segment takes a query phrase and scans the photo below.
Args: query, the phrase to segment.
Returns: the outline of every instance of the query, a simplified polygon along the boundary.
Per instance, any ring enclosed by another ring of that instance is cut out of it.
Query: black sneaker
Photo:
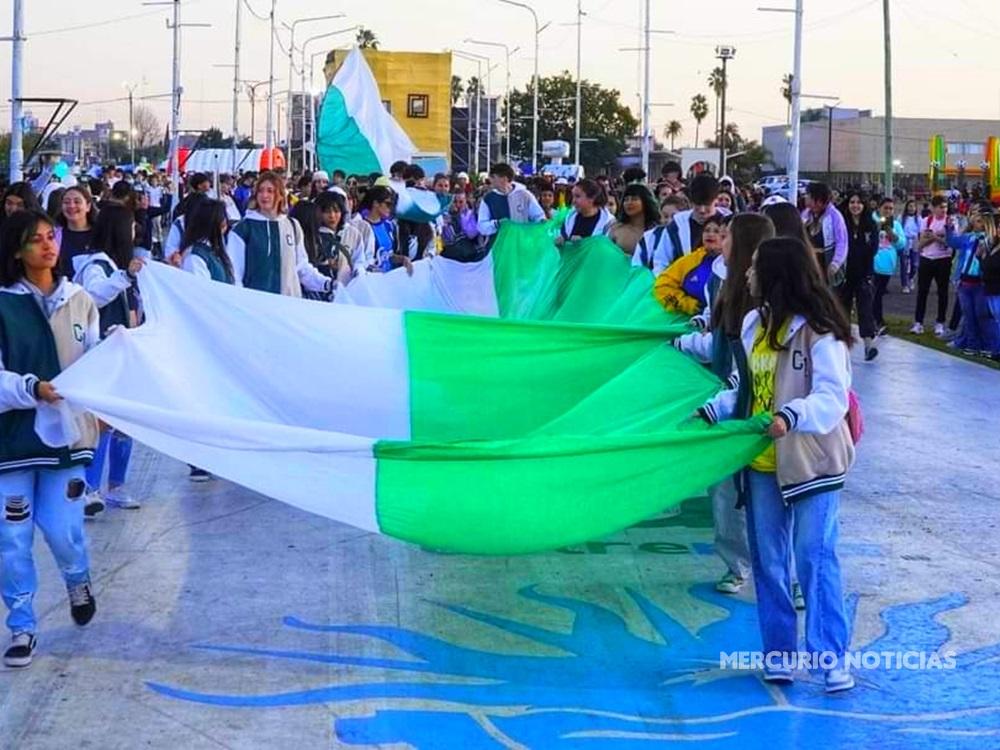
[[[3,659],[6,667],[16,669],[21,669],[30,666],[37,643],[35,636],[30,633],[18,633],[13,636],[11,646],[5,651]]]
[[[872,346],[865,350],[865,361],[869,362],[873,360],[878,356],[879,352],[876,347]]]
[[[189,480],[193,482],[205,482],[211,480],[212,476],[208,471],[192,466],[190,469]]]
[[[85,499],[84,512],[85,519],[91,520],[98,515],[106,510],[106,505],[105,500],[99,491],[95,491],[88,493]]]
[[[96,612],[96,601],[92,593],[90,583],[86,582],[68,588],[70,603],[71,614],[72,618],[77,625],[82,627],[88,624],[91,620]]]

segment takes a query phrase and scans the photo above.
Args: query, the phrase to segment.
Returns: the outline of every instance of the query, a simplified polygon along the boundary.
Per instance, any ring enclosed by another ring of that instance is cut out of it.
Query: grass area
[[[925,334],[915,335],[908,332],[913,323],[911,318],[901,316],[885,315],[886,323],[890,335],[933,349],[940,351],[952,356],[979,364],[993,369],[1000,370],[1000,362],[977,356],[967,356],[960,351],[947,346],[948,342],[939,338],[933,334],[933,325],[925,326]]]

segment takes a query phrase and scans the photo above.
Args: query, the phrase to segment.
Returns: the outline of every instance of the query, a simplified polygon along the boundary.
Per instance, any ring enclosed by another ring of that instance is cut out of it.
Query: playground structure
[[[937,134],[929,140],[929,167],[928,180],[931,193],[936,194],[946,191],[956,182],[961,188],[969,180],[980,181],[989,200],[995,204],[1000,206],[1000,139],[996,136],[989,136],[985,144],[984,157],[979,164],[970,164],[960,157],[949,164],[947,144],[943,135]]]

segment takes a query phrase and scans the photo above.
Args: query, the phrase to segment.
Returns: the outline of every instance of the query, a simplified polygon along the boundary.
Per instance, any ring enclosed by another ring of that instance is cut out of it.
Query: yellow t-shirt
[[[751,379],[751,412],[754,416],[764,413],[773,413],[775,407],[774,400],[775,376],[777,365],[778,352],[770,347],[766,329],[761,327],[757,335],[749,357],[749,367]],[[774,441],[750,463],[751,468],[759,472],[776,473],[776,454]],[[780,328],[778,339],[783,340],[787,333],[788,327],[787,323]]]

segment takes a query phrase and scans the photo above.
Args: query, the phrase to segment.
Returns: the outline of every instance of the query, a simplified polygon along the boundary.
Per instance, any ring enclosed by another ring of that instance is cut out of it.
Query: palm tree
[[[700,123],[704,120],[708,113],[709,109],[706,97],[702,94],[697,94],[692,99],[690,107],[690,111],[696,122],[696,126],[695,147],[698,147],[698,140],[700,129]]]
[[[683,129],[681,123],[676,120],[672,120],[666,125],[664,133],[665,137],[670,139],[670,148],[672,152],[674,149],[675,138],[681,134]]]
[[[719,129],[720,100],[727,85],[724,72],[721,67],[717,67],[712,70],[707,80],[708,84],[714,93],[716,98],[716,121],[715,132],[717,137]]]
[[[782,86],[781,91],[782,97],[787,101],[787,114],[786,121],[790,121],[791,117],[790,111],[792,100],[792,88],[793,74],[785,74],[782,79]]]
[[[367,28],[361,26],[356,35],[356,42],[358,46],[363,49],[369,49],[378,50],[379,42],[374,32]]]
[[[451,100],[453,105],[459,101],[464,92],[464,88],[461,77],[456,75],[451,75]]]

